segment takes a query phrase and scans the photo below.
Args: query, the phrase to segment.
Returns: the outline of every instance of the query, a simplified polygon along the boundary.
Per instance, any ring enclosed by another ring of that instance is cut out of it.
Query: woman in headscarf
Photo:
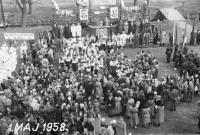
[[[114,99],[115,99],[115,113],[116,115],[120,115],[122,111],[122,107],[121,100],[122,100],[120,95],[118,92],[117,95]]]
[[[98,78],[96,83],[95,84],[95,96],[98,97],[96,96],[101,97],[102,96],[102,92],[103,92],[102,86],[100,80],[100,78]]]
[[[95,99],[94,102],[93,106],[94,112],[96,113],[97,117],[100,112],[100,105],[98,99]]]
[[[156,125],[158,126],[162,125],[160,124],[164,122],[164,106],[162,101],[155,106],[156,112]]]
[[[127,135],[127,129],[126,124],[123,118],[121,116],[117,124],[117,135]]]
[[[149,100],[148,100],[146,104],[149,109],[150,107],[150,117],[153,118],[154,118],[155,114],[154,107],[155,109],[155,104],[153,98],[151,96]]]
[[[143,123],[144,121],[144,127],[147,127],[149,122],[151,122],[150,117],[150,108],[147,108],[147,106],[145,104],[142,111]]]
[[[132,96],[128,101],[127,106],[126,114],[129,118],[130,116],[130,108],[133,106],[131,105],[136,103],[135,102]]]
[[[131,127],[135,129],[137,128],[137,126],[139,123],[138,110],[136,106],[134,105],[136,104],[132,104],[132,105],[129,110],[130,116]]]
[[[169,87],[167,86],[163,89],[162,96],[163,100],[163,104],[166,105],[170,102],[169,101],[170,96],[169,98],[170,94]]]

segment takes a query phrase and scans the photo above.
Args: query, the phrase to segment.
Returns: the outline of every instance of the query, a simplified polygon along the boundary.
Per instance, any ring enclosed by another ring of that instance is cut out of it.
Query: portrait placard
[[[111,7],[110,10],[110,19],[115,19],[119,18],[119,11],[118,7]]]
[[[88,9],[80,9],[79,12],[80,10],[79,14],[80,12],[79,17],[80,15],[80,20],[88,20],[89,16],[88,13]]]

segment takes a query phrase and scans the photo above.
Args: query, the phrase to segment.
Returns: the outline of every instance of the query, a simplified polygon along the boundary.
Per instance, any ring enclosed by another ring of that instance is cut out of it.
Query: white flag
[[[121,0],[121,6],[123,10],[125,7],[124,0]]]
[[[174,20],[173,29],[173,45],[175,44],[176,38],[175,40],[176,36],[176,22]]]
[[[89,0],[77,0],[77,2],[76,3],[85,7],[87,7],[89,3]]]
[[[55,7],[58,12],[59,8],[59,7],[55,0],[52,0],[52,3],[54,7]]]

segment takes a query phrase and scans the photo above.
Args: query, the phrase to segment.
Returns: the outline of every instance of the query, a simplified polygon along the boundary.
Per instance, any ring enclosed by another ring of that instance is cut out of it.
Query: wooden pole
[[[4,11],[3,7],[2,0],[0,0],[1,8],[2,16],[4,28],[5,31],[6,29],[5,20]]]
[[[79,6],[78,4],[76,8],[77,12],[77,23],[79,23]]]
[[[90,19],[89,17],[90,22],[90,26],[92,23],[92,11],[91,7],[92,9],[92,4],[91,0],[89,0],[89,15]]]
[[[120,1],[120,21],[122,19],[123,13],[122,4],[121,0]]]

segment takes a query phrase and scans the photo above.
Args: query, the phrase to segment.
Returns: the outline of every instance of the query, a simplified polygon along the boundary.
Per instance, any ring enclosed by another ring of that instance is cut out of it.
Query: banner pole
[[[3,6],[2,0],[0,0],[1,8],[2,16],[4,28],[4,30],[6,30],[5,19]]]

